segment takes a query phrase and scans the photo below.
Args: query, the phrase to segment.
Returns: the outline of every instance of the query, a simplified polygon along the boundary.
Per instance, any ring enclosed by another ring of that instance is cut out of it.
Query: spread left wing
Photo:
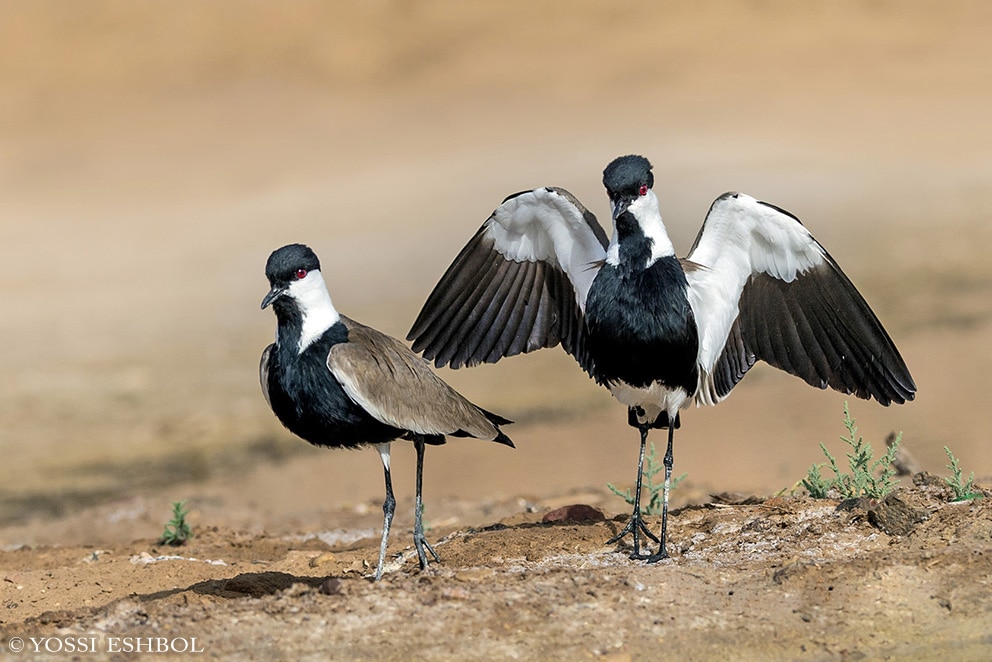
[[[725,398],[756,360],[761,359],[819,388],[828,387],[863,398],[875,398],[883,405],[913,400],[917,388],[898,350],[865,300],[832,258],[792,214],[741,193],[727,193],[713,203],[695,243],[684,263],[689,287],[689,297],[700,332],[698,404],[714,404]]]
[[[487,362],[560,344],[588,371],[589,361],[584,348],[584,309],[587,292],[605,257],[607,237],[593,215],[567,191],[559,188],[539,188],[508,197],[490,216],[444,273],[425,303],[408,336],[415,350],[439,366],[459,367]]]

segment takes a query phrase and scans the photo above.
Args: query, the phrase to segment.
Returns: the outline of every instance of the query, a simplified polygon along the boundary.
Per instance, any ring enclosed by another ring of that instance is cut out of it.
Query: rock
[[[929,516],[928,512],[914,507],[894,492],[881,500],[867,498],[849,499],[838,505],[838,510],[846,510],[865,517],[870,524],[890,535],[908,535],[918,523],[926,520]]]
[[[542,523],[571,522],[584,522],[605,521],[605,516],[603,512],[596,508],[585,504],[571,504],[551,511],[544,515],[542,519]]]

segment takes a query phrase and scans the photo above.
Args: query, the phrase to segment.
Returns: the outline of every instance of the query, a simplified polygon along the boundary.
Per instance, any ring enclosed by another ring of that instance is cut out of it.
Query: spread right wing
[[[685,264],[690,296],[699,331],[700,387],[696,395],[697,403],[711,405],[725,398],[756,360],[763,360],[819,388],[830,388],[862,398],[874,398],[883,405],[913,400],[917,387],[900,353],[871,308],[843,271],[796,217],[775,206],[740,193],[726,193],[715,200]]]
[[[430,294],[408,335],[415,350],[439,367],[449,364],[452,368],[495,362],[502,358],[560,344],[588,371],[590,367],[585,349],[584,310],[589,287],[606,257],[607,236],[593,214],[565,189],[547,187],[519,193],[504,200],[457,256]]]

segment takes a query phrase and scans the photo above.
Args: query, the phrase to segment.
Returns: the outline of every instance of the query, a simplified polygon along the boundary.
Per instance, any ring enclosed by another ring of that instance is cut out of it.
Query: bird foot
[[[670,556],[667,552],[664,546],[661,546],[658,552],[654,554],[648,555],[643,558],[649,564],[653,564],[658,562],[662,560],[670,558]]]
[[[441,559],[433,547],[429,544],[424,536],[415,536],[414,542],[421,570],[427,570],[429,566],[429,563],[426,552],[429,552],[435,562],[440,563]]]
[[[660,544],[660,540],[646,527],[640,514],[635,512],[632,515],[626,526],[616,535],[607,541],[606,545],[617,543],[628,535],[633,535],[633,551],[629,557],[633,560],[649,560],[651,555],[640,553],[641,534],[653,541]]]

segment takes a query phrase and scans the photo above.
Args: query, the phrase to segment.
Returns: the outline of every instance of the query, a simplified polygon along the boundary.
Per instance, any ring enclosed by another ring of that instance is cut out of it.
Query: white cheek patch
[[[674,247],[668,234],[661,215],[658,200],[654,191],[649,189],[647,193],[633,201],[628,208],[634,215],[646,237],[652,239],[652,252],[649,264],[653,263],[660,258],[675,255]]]
[[[340,316],[334,307],[321,274],[319,270],[312,270],[303,279],[295,281],[289,286],[289,295],[295,299],[301,311],[303,321],[298,350],[300,354],[311,344],[322,336],[324,332],[340,320]]]
[[[649,266],[662,257],[667,257],[675,254],[674,247],[668,234],[660,212],[658,200],[655,194],[651,189],[646,194],[635,199],[628,207],[628,211],[636,218],[643,234],[652,241],[652,252],[645,266]],[[614,230],[607,251],[606,262],[614,266],[619,265],[619,247],[617,234],[614,222]]]

